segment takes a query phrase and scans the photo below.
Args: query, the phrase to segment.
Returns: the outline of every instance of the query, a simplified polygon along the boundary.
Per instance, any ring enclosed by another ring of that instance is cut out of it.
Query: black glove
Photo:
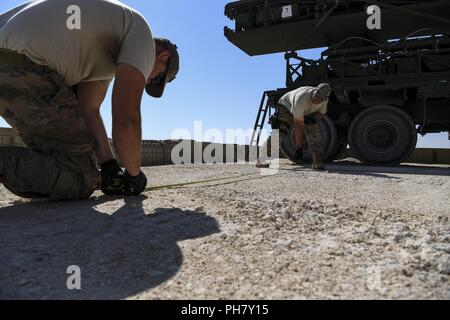
[[[132,176],[125,172],[124,189],[124,194],[127,196],[137,196],[141,194],[145,189],[147,185],[147,179],[144,173],[141,171],[139,175],[135,177]]]
[[[297,147],[295,155],[295,162],[298,163],[302,163],[303,161],[303,148],[301,147]]]
[[[304,124],[309,125],[315,124],[317,123],[317,119],[313,116],[306,116],[304,119]]]
[[[101,167],[101,188],[102,192],[106,195],[122,195],[124,186],[124,174],[117,161],[114,159],[109,161],[102,164]]]

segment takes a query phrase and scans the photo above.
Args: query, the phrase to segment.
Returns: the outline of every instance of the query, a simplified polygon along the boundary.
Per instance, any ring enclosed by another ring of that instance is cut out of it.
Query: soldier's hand
[[[124,187],[124,194],[127,196],[137,196],[141,194],[145,189],[147,185],[147,179],[144,173],[141,171],[139,175],[135,177],[132,176],[125,172]]]
[[[313,116],[309,115],[304,118],[304,121],[305,125],[310,125],[315,124],[317,123],[317,119]]]
[[[123,195],[124,185],[124,174],[117,161],[113,159],[101,165],[101,188],[102,192],[106,195]]]

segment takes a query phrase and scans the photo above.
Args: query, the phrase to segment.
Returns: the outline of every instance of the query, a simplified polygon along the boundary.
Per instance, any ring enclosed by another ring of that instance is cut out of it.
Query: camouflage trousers
[[[320,128],[318,123],[311,124],[304,124],[304,131],[307,141],[309,150],[313,157],[313,159],[316,164],[322,163],[323,151],[324,146],[323,146]],[[280,127],[279,130],[279,141],[278,145],[281,146],[284,140],[290,138],[288,135],[290,131],[294,124],[294,118],[291,112],[287,108],[283,106],[279,106],[278,109],[279,114],[278,118]],[[263,164],[266,161],[272,156],[272,152],[271,148],[273,136],[270,136],[268,140],[263,146],[260,151],[260,157],[258,161]]]
[[[27,147],[7,146],[0,147],[0,180],[6,188],[18,196],[26,198],[49,198],[53,200],[79,200],[89,198],[98,187],[100,179],[95,158],[95,151],[97,144],[87,127],[86,123],[79,110],[76,96],[71,87],[67,86],[62,78],[56,73],[47,68],[41,66],[33,65],[22,67],[0,65],[0,114],[18,133]]]

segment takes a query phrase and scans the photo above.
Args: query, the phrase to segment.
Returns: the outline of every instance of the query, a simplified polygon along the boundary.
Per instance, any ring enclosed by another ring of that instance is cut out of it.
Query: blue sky
[[[168,86],[165,96],[159,100],[145,96],[142,104],[143,134],[144,139],[170,139],[174,130],[184,128],[193,131],[195,121],[202,121],[205,129],[216,128],[222,130],[238,128],[249,129],[253,127],[261,95],[266,90],[284,87],[284,75],[285,65],[283,54],[279,54],[257,57],[249,57],[227,41],[223,34],[223,26],[232,24],[224,15],[224,5],[231,1],[219,0],[198,0],[194,1],[180,0],[124,0],[123,2],[141,12],[148,20],[155,36],[170,38],[179,46],[181,61],[181,69],[176,81]],[[441,135],[430,135],[418,142],[420,147],[437,147],[450,148],[450,143],[445,133]],[[102,107],[102,114],[109,133],[111,132],[110,91]],[[24,2],[14,0],[0,1],[0,13]],[[304,57],[318,57],[318,49],[301,53]],[[8,126],[1,118],[0,126]]]

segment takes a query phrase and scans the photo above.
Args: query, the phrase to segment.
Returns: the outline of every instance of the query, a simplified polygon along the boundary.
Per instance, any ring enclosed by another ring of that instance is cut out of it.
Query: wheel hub
[[[399,141],[399,134],[398,130],[392,123],[385,121],[377,121],[369,126],[365,131],[364,138],[365,142],[367,146],[371,151],[379,153],[383,153],[388,152],[392,150],[398,145]]]

